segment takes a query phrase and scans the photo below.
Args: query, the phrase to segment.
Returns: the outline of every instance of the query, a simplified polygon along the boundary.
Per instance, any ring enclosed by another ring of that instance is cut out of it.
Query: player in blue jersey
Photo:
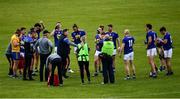
[[[156,46],[157,48],[157,52],[159,56],[160,61],[160,65],[159,70],[162,71],[166,69],[165,59],[164,56],[163,43],[161,41],[162,39],[161,38],[157,38],[157,42]]]
[[[136,77],[135,66],[133,62],[134,58],[134,56],[133,45],[135,41],[134,37],[133,37],[129,35],[130,33],[128,29],[125,29],[124,31],[124,35],[125,35],[122,41],[122,45],[121,45],[120,49],[118,49],[121,56],[122,51],[124,51],[124,60],[126,75],[125,80],[129,80],[130,78],[131,73],[130,72],[130,67],[131,65],[132,75],[132,79],[135,79]]]
[[[59,22],[57,22],[55,28],[51,33],[50,35],[54,37],[54,41],[55,49],[54,47],[55,54],[57,52],[58,40],[58,39],[62,33],[62,29],[60,28],[62,28],[62,24]]]
[[[167,74],[166,75],[168,76],[173,74],[172,67],[171,66],[172,52],[173,54],[172,47],[173,49],[172,44],[172,40],[171,36],[169,32],[167,32],[165,27],[161,27],[160,30],[161,34],[165,37],[161,40],[159,38],[158,41],[161,41],[163,43],[164,55],[166,65],[167,69]]]
[[[86,35],[86,32],[81,29],[79,29],[79,28],[75,23],[72,28],[73,28],[73,31],[71,35],[72,38],[74,43],[76,44],[80,44],[81,42],[80,37],[81,39],[81,37]],[[74,47],[74,53],[76,53],[77,47]]]
[[[113,26],[114,25],[110,24],[108,26],[108,32],[105,33],[111,37],[109,38],[113,41],[114,45],[113,59],[113,69],[115,72],[115,57],[117,48],[121,47],[120,46],[120,42],[119,35],[115,32],[113,30]]]
[[[101,66],[101,61],[99,57],[100,52],[101,54],[101,49],[100,45],[102,41],[105,34],[104,31],[104,26],[99,26],[98,31],[97,29],[97,33],[95,37],[95,41],[96,47],[95,45],[96,49],[94,57],[94,62],[95,72],[93,76],[96,77],[94,76],[98,76],[98,69],[99,67],[99,72],[101,72],[101,68],[100,64]]]
[[[151,67],[151,71],[149,76],[155,78],[157,77],[157,74],[156,67],[154,59],[157,54],[156,46],[157,38],[157,34],[153,31],[152,30],[152,25],[150,24],[146,24],[146,28],[147,34],[146,35],[147,49],[146,47],[147,51],[147,55],[149,63]]]

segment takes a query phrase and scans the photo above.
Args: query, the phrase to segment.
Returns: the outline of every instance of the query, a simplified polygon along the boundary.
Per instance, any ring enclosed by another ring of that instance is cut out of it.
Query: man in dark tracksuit
[[[34,51],[33,45],[34,47],[34,42],[32,36],[33,35],[37,32],[33,31],[30,31],[32,32],[27,36],[24,38],[24,42],[25,54],[25,66],[23,72],[23,80],[27,80],[26,75],[27,77],[27,72],[26,74],[28,68],[28,72],[29,80],[34,80],[32,77],[32,69],[31,65]]]
[[[102,52],[99,56],[102,60],[103,74],[103,79],[104,79],[102,83],[103,84],[107,84],[109,81],[110,79],[110,83],[114,83],[114,78],[115,80],[114,75],[114,73],[112,65],[113,63],[113,59],[112,59],[114,47],[112,40],[111,42],[110,40],[107,36],[103,43],[102,49],[101,53]]]
[[[40,57],[40,81],[42,82],[43,81],[43,77],[44,65],[45,67],[47,57],[49,56],[52,51],[53,46],[52,42],[48,39],[49,33],[46,29],[43,33],[43,37],[38,40],[35,45],[36,50],[39,45],[39,47],[40,51],[39,49]],[[49,70],[45,69],[45,81],[49,80],[48,79],[48,71]]]
[[[12,70],[13,66],[13,61],[11,53],[11,48],[12,50],[11,45],[9,42],[7,49],[6,48],[6,53],[5,54],[7,59],[9,63],[9,71],[8,75],[11,77],[13,74],[13,68]]]
[[[57,53],[53,53],[55,54],[52,54],[47,58],[46,63],[46,68],[48,68],[50,73],[50,82],[49,80],[50,85],[54,85],[54,72],[57,65],[58,72],[58,76],[60,85],[64,84],[63,83],[62,76],[62,69],[61,62],[61,58]]]
[[[64,78],[68,78],[68,76],[66,74],[67,70],[66,66],[67,64],[67,60],[66,60],[68,57],[69,52],[70,54],[70,45],[75,46],[73,47],[77,47],[77,45],[72,42],[67,38],[68,34],[68,29],[64,29],[62,34],[59,39],[57,49],[57,53],[60,57],[61,55],[62,61],[63,74]]]

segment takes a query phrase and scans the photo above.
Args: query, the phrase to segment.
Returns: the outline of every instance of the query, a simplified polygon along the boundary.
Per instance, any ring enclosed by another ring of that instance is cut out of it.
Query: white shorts
[[[134,60],[134,52],[130,52],[132,53],[126,54],[124,56],[124,60]]]
[[[116,49],[114,49],[113,54],[114,55],[116,55]]]
[[[77,47],[74,47],[74,52],[76,55],[77,51],[76,53]]]
[[[147,52],[147,56],[156,56],[157,54],[157,49],[155,48],[151,48],[153,49],[148,49]]]
[[[95,56],[100,56],[98,55],[102,52],[96,50],[94,57]]]
[[[164,58],[172,58],[172,52],[173,54],[172,48],[168,50],[164,50]]]
[[[57,47],[54,48],[54,53],[57,53]]]

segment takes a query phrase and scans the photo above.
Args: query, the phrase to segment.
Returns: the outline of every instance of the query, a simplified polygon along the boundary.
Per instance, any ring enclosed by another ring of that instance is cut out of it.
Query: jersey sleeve
[[[85,31],[82,31],[81,37],[82,36],[86,35]]]
[[[135,44],[135,39],[136,38],[132,37],[133,41],[133,44]]]
[[[116,39],[120,37],[119,36],[117,32],[115,36]]]
[[[122,43],[125,43],[126,41],[125,37],[122,41]]]

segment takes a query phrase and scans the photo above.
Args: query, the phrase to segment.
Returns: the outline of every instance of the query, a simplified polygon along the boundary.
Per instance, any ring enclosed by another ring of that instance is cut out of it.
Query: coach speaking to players
[[[67,68],[66,67],[67,63],[66,59],[68,58],[68,54],[70,53],[70,45],[75,46],[73,47],[78,47],[78,46],[69,40],[67,36],[68,36],[68,29],[64,29],[62,34],[59,39],[57,49],[57,53],[60,57],[61,55],[62,61],[63,74],[64,78],[68,78],[67,74],[66,76]]]

